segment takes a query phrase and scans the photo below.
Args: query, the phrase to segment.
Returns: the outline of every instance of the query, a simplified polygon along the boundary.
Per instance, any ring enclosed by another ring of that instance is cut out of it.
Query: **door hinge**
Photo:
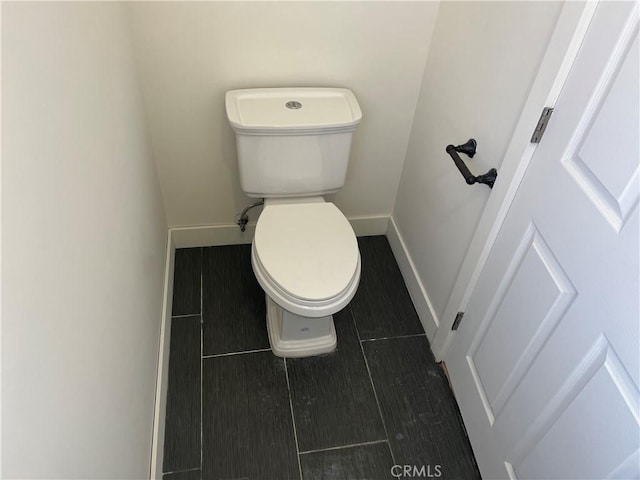
[[[451,330],[457,330],[463,318],[464,314],[464,312],[458,312],[452,325]]]
[[[552,113],[553,113],[554,109],[550,107],[545,107],[542,112],[538,122],[535,128],[532,136],[530,142],[533,143],[538,143],[540,142],[545,131]]]

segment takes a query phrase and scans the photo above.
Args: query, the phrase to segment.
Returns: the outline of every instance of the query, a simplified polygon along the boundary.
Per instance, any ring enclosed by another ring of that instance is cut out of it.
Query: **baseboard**
[[[168,233],[165,269],[161,326],[159,344],[158,368],[156,384],[156,392],[154,414],[150,474],[150,479],[162,480],[162,471],[166,409],[168,382],[169,344],[170,340],[173,282],[174,277],[175,243],[171,229]]]
[[[438,317],[430,301],[427,293],[401,235],[394,221],[393,217],[390,217],[386,234],[393,253],[421,322],[430,341],[434,338],[439,325]]]
[[[389,215],[383,216],[355,217],[348,218],[357,236],[364,236],[385,235],[388,227]]]
[[[185,248],[205,246],[217,246],[239,244],[247,244],[252,242],[255,231],[255,223],[251,223],[246,226],[246,231],[242,233],[238,225],[233,224],[185,227],[177,227],[171,228],[172,235],[176,248]],[[387,231],[387,227],[389,216],[372,216],[368,217],[358,217],[348,218],[357,236],[385,235]]]
[[[247,244],[252,242],[255,229],[255,224],[250,224],[246,226],[245,232],[241,232],[240,227],[234,224],[220,225],[181,227],[171,228],[176,248],[187,248],[209,246],[216,246],[240,244]]]

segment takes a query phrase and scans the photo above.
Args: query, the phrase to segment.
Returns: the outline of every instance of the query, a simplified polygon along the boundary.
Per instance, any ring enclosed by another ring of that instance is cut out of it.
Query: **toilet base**
[[[265,295],[266,299],[267,321],[268,334],[272,351],[278,357],[307,357],[331,352],[336,348],[337,338],[333,320],[333,316],[315,318],[299,316],[285,310],[273,301],[269,296]]]

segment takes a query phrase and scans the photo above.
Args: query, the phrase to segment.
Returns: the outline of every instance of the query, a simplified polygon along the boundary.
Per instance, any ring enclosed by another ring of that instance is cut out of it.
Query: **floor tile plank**
[[[269,342],[266,327],[266,318],[265,295],[255,278],[251,265],[251,245],[233,245],[221,247],[211,247],[203,249],[203,347],[204,355],[208,355],[269,348]]]
[[[462,421],[452,392],[442,369],[436,364],[425,337],[420,336],[363,342],[364,350],[381,407],[396,464],[423,466],[435,474],[436,466],[440,466],[441,478],[479,479],[469,442],[462,425]]]
[[[189,248],[187,249],[177,249],[175,253],[174,276],[172,311],[172,316],[181,315],[201,314],[201,262],[202,248]]]
[[[203,479],[241,478],[256,479],[290,479],[299,478],[299,472],[284,362],[269,351],[207,358],[203,362]]]
[[[371,480],[382,479],[393,479],[392,472],[393,462],[387,441],[379,443],[314,452],[301,455],[301,464],[304,480],[330,480],[363,479]]]
[[[289,378],[300,451],[306,451],[386,439],[384,429],[349,307],[333,316],[338,338],[337,350],[329,355],[294,359],[287,359]]]
[[[362,266],[361,280],[355,296],[351,303],[359,334],[362,339],[382,338],[396,336],[418,334],[425,333],[423,329],[401,275],[386,237],[382,236],[358,237]]]
[[[166,414],[163,471],[170,472],[200,467],[201,458],[200,445],[200,404],[201,396],[200,389],[201,359],[200,352],[201,318],[198,314],[193,316],[172,318],[171,331]]]

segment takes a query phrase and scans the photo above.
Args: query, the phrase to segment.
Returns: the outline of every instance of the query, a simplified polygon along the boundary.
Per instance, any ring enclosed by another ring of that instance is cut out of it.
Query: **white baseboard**
[[[167,395],[168,383],[168,371],[172,305],[175,251],[176,247],[171,230],[168,233],[164,285],[162,313],[159,347],[158,366],[156,385],[156,393],[154,414],[150,474],[150,479],[162,480],[162,472]]]
[[[219,225],[171,228],[176,248],[186,248],[210,246],[216,246],[240,244],[247,244],[252,242],[255,229],[255,224],[250,224],[246,226],[246,231],[241,233],[240,226],[233,224]]]
[[[389,215],[383,216],[357,217],[348,218],[349,221],[357,236],[364,236],[385,235],[388,227]]]
[[[252,242],[255,231],[255,223],[246,225],[246,232],[241,232],[239,226],[234,224],[204,226],[182,227],[177,227],[171,228],[172,235],[176,248],[185,248],[205,246],[217,246],[239,244],[247,244]],[[383,235],[386,233],[389,216],[373,216],[369,217],[356,217],[348,219],[352,226],[357,236]]]
[[[402,237],[394,221],[392,216],[389,219],[386,235],[414,305],[429,340],[433,339],[439,326],[438,318],[420,278]]]

